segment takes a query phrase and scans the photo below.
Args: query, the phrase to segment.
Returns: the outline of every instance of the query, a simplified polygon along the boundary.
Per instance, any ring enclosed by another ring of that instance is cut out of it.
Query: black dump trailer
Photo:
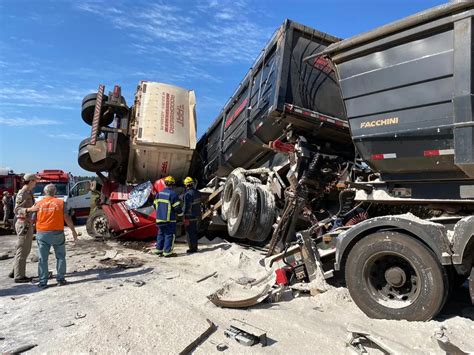
[[[413,16],[398,22],[338,43],[325,50],[336,68],[353,141],[360,156],[373,170],[380,173],[382,180],[408,188],[402,194],[417,199],[460,200],[474,198],[474,149],[473,92],[472,1],[458,1]]]
[[[319,55],[307,58],[309,63],[320,60],[320,55],[329,57],[336,71],[352,136],[357,152],[377,178],[371,180],[360,177],[355,201],[377,203],[377,209],[383,208],[385,204],[421,206],[437,218],[421,219],[410,214],[394,215],[385,214],[361,222],[337,235],[335,270],[345,270],[346,282],[352,297],[358,306],[371,317],[416,320],[426,320],[435,316],[443,307],[450,289],[470,277],[470,294],[474,304],[474,131],[473,108],[473,34],[474,1],[456,1],[417,14],[367,33],[333,44]]]
[[[315,66],[308,66],[304,61],[304,57],[321,52],[340,39],[286,19],[283,24],[273,35],[217,118],[198,143],[199,160],[196,165],[202,171],[196,171],[195,175],[200,176],[202,181],[208,181],[215,176],[227,176],[236,166],[248,169],[262,166],[273,152],[265,147],[269,142],[277,140],[284,134],[286,126],[291,125],[293,130],[309,132],[312,137],[335,147],[350,147],[348,151],[353,151],[338,84],[333,71],[328,61],[322,58]]]

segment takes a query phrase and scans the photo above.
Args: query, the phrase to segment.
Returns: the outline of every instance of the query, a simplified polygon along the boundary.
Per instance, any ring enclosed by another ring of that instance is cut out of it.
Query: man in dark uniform
[[[31,282],[31,278],[25,277],[27,256],[30,254],[33,237],[33,213],[38,210],[34,207],[34,199],[32,191],[36,185],[37,178],[35,174],[25,174],[23,178],[24,184],[16,196],[14,211],[16,218],[15,228],[18,238],[14,260],[14,264],[13,269],[9,275],[17,283]]]
[[[194,253],[198,251],[198,233],[199,225],[201,218],[201,195],[199,191],[195,188],[195,181],[190,177],[186,177],[184,180],[184,184],[186,189],[183,200],[184,200],[184,205],[183,209],[184,213],[184,222],[187,238],[189,248],[187,251],[188,255]]]
[[[181,204],[178,195],[174,192],[172,188],[175,184],[175,180],[171,175],[163,179],[166,186],[162,191],[157,193],[155,197],[154,204],[156,211],[156,222],[159,229],[157,237],[156,249],[153,253],[160,256],[168,257],[175,256],[173,252],[176,229],[176,216],[182,216],[183,214]]]

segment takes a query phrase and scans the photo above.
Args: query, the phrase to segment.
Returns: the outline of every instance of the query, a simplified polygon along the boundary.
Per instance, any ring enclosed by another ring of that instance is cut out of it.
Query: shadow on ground
[[[140,270],[124,272],[124,268],[100,268],[96,269],[91,269],[73,273],[67,273],[65,277],[84,277],[82,279],[69,281],[69,285],[79,284],[83,283],[121,278],[130,278],[143,275],[153,271],[153,268],[140,269]],[[0,290],[0,297],[15,296],[30,294],[42,291],[34,284],[14,284],[12,287]],[[56,285],[55,283],[50,286]]]

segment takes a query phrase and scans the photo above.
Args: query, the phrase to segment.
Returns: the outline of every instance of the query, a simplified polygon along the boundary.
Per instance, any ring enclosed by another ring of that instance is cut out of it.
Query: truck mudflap
[[[453,254],[452,256],[453,264],[458,265],[462,264],[467,254],[468,250],[468,245],[472,238],[474,238],[474,216],[469,216],[462,219],[455,224],[452,240],[452,246]]]
[[[446,227],[440,224],[421,219],[409,213],[408,214],[377,217],[369,219],[360,223],[338,236],[336,244],[335,270],[341,270],[342,262],[349,252],[354,243],[365,236],[381,230],[401,230],[415,236],[428,246],[435,254],[442,265],[448,265],[452,264],[452,253],[448,240]]]

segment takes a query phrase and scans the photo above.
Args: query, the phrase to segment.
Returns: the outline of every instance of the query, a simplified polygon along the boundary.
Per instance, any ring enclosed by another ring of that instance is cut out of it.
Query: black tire
[[[100,172],[109,171],[117,165],[117,161],[107,156],[105,159],[95,162],[93,162],[87,149],[87,146],[90,142],[90,138],[87,138],[81,142],[79,146],[78,159],[78,163],[80,167],[88,171],[95,172]],[[98,139],[103,141],[103,138]]]
[[[437,315],[446,301],[449,289],[447,272],[438,261],[434,253],[422,243],[411,236],[397,232],[384,231],[369,235],[357,242],[349,253],[345,267],[345,275],[347,286],[353,300],[363,312],[372,318],[417,321],[428,321]]]
[[[230,204],[230,209],[227,222],[227,225],[229,236],[240,239],[247,239],[251,233],[255,223],[257,207],[257,189],[254,184],[243,182],[236,187]]]
[[[260,242],[267,240],[270,235],[275,218],[275,210],[276,208],[274,196],[272,192],[269,189],[262,185],[256,185],[258,196],[258,211],[254,229],[247,238],[253,241]]]
[[[83,106],[86,102],[91,101],[95,101],[97,97],[97,93],[92,93],[87,95],[83,98],[82,103]]]
[[[97,94],[90,94],[85,97],[83,101],[82,107],[81,116],[84,122],[88,124],[88,125],[92,125],[95,108],[96,102],[96,98]],[[114,115],[112,111],[110,111],[105,115],[106,109],[103,105],[101,112],[100,123],[101,126],[106,126],[110,125],[113,121]],[[103,102],[104,104],[108,98],[105,94],[103,97]],[[85,102],[86,98],[90,98]]]
[[[222,194],[221,201],[222,201],[221,208],[221,216],[224,221],[227,221],[229,212],[230,210],[230,206],[233,195],[236,188],[240,183],[245,182],[245,177],[243,174],[244,169],[240,168],[237,168],[230,173],[227,178],[225,182]]]
[[[92,212],[89,216],[86,223],[86,230],[89,235],[94,238],[101,237],[105,237],[109,236],[109,225],[107,217],[102,209],[97,208],[94,212]]]

